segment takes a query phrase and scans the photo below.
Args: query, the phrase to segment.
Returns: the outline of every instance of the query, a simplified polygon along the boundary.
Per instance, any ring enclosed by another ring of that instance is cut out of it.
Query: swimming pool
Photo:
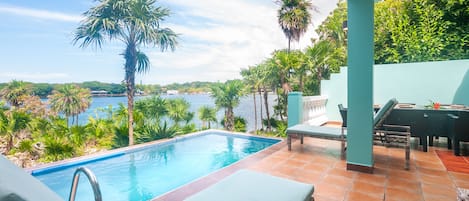
[[[178,138],[162,143],[123,152],[119,152],[90,160],[41,169],[32,171],[32,175],[44,183],[65,199],[68,199],[73,173],[78,166],[85,166],[95,173],[100,185],[103,199],[115,201],[124,200],[148,200],[175,189],[194,180],[231,164],[268,147],[281,140],[230,134],[216,131],[209,131],[187,137]],[[81,176],[76,200],[93,200],[92,190],[86,178]]]

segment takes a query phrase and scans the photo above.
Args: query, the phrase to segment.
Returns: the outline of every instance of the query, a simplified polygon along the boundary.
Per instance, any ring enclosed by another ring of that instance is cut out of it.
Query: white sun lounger
[[[59,196],[38,180],[20,168],[15,165],[7,159],[4,156],[0,155],[0,201],[64,201]]]
[[[186,199],[186,201],[309,201],[313,200],[312,195],[314,191],[314,186],[310,184],[307,184],[282,178],[248,170],[240,170],[224,179]]]

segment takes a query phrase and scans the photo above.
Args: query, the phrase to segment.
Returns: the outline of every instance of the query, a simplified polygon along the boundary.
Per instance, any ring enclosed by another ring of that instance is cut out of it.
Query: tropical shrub
[[[46,162],[48,162],[60,160],[72,157],[75,155],[75,148],[71,145],[65,140],[61,139],[56,139],[50,138],[49,140],[45,141],[45,155],[42,159]]]
[[[170,138],[176,135],[176,131],[177,131],[175,127],[169,127],[166,121],[165,121],[162,126],[156,125],[146,125],[136,130],[136,133],[138,133],[137,138],[137,142],[142,143],[166,138]]]

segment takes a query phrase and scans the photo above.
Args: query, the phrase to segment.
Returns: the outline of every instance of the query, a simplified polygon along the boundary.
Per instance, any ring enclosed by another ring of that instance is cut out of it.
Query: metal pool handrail
[[[92,171],[85,167],[80,167],[76,169],[76,170],[73,177],[73,181],[72,183],[71,190],[69,198],[69,201],[74,201],[75,199],[77,189],[80,175],[80,172],[83,172],[87,177],[92,187],[94,193],[95,201],[102,201],[102,197],[100,189],[99,184],[94,174]]]

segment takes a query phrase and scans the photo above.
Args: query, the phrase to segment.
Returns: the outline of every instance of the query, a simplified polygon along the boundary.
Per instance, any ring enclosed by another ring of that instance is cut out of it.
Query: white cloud
[[[145,82],[154,83],[163,83],[182,82],[198,80],[215,81],[223,81],[240,77],[239,73],[241,68],[246,68],[260,63],[271,54],[274,50],[287,48],[287,41],[277,22],[277,12],[278,6],[273,1],[262,4],[255,2],[241,0],[231,1],[208,0],[200,1],[172,0],[167,3],[178,8],[174,16],[183,18],[182,23],[163,24],[164,27],[170,27],[176,32],[181,34],[181,46],[173,53],[150,52],[149,56],[153,66],[151,72],[142,78]],[[292,48],[303,48],[310,45],[310,39],[314,36],[314,30],[335,6],[337,1],[320,0],[314,2],[321,12],[313,14],[313,23],[315,27],[311,26],[299,43],[292,43]],[[180,71],[173,75],[174,71]]]
[[[181,34],[180,43],[175,52],[159,52],[157,48],[147,48],[143,49],[149,57],[152,65],[150,72],[145,75],[137,75],[137,83],[141,80],[146,84],[152,83],[165,84],[176,82],[199,81],[224,81],[229,79],[240,78],[240,69],[260,63],[275,50],[287,48],[287,40],[277,22],[277,11],[278,7],[273,0],[261,0],[257,1],[245,0],[232,0],[228,1],[208,0],[189,1],[185,0],[161,0],[157,2],[168,6],[174,14],[162,23],[162,27],[168,27]],[[120,42],[105,43],[102,50],[94,50],[90,48],[83,50],[79,48],[69,50],[70,38],[67,38],[66,45],[63,52],[62,62],[67,68],[52,69],[58,62],[53,54],[41,56],[40,60],[32,62],[17,62],[13,64],[5,63],[1,66],[16,66],[22,72],[14,73],[0,73],[0,82],[7,82],[14,79],[38,82],[77,82],[87,80],[94,80],[119,82],[123,79],[122,60],[121,53],[124,47]],[[78,22],[83,18],[76,13],[70,14],[39,9],[8,5],[0,3],[0,14],[7,15],[21,16],[33,19],[50,20],[70,22]],[[338,0],[316,0],[312,2],[320,9],[320,13],[313,13],[313,24],[317,27],[334,7]],[[293,48],[303,48],[310,44],[310,38],[314,36],[314,27],[310,27],[308,32],[304,34],[300,42],[291,44]],[[20,32],[30,34],[47,34],[51,31],[68,33],[73,30],[65,29],[50,29],[46,31]],[[35,42],[22,41],[29,45],[40,44],[31,48],[39,52],[43,51],[43,45],[37,42],[37,37],[27,37]],[[84,65],[94,69],[92,74],[88,71],[79,71]],[[28,71],[35,72],[39,70],[41,73],[23,73]],[[37,68],[33,66],[45,66],[42,68]],[[94,1],[90,6],[95,5]]]
[[[78,22],[83,19],[82,18],[81,16],[77,15],[72,15],[63,13],[44,10],[33,9],[20,7],[8,6],[4,5],[0,5],[0,13],[4,13],[22,16],[28,17],[32,17],[38,19],[43,19],[61,21],[74,22]]]

